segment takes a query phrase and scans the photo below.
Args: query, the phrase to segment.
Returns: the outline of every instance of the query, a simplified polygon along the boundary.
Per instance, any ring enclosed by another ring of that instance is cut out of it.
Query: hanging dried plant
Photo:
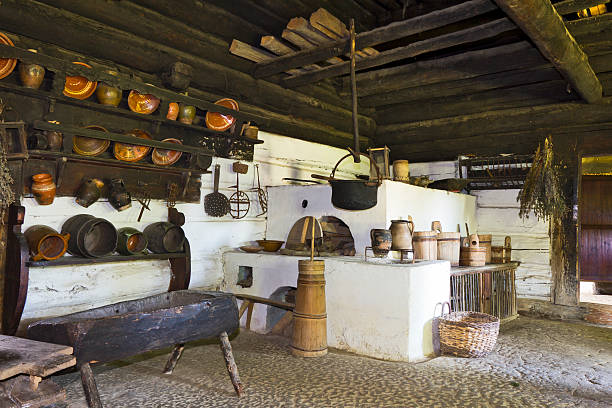
[[[9,205],[13,203],[15,199],[14,193],[12,187],[13,182],[14,182],[7,164],[6,150],[4,141],[0,141],[0,218],[0,224],[4,218],[4,213],[9,206]]]
[[[549,135],[544,141],[543,147],[539,145],[534,156],[533,164],[525,180],[523,187],[517,198],[520,203],[519,216],[527,219],[532,210],[537,218],[543,220],[549,220],[552,216],[561,217],[567,213],[569,209],[563,189],[562,171],[559,163],[555,161],[552,137]]]

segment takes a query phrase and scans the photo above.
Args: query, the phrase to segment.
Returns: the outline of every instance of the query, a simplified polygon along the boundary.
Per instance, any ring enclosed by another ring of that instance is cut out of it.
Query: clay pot
[[[109,203],[118,211],[123,211],[131,207],[131,197],[130,193],[126,189],[124,183],[122,179],[116,178],[118,179],[112,179],[111,182],[109,196]]]
[[[44,79],[46,70],[43,66],[36,64],[31,64],[20,62],[18,70],[20,79],[23,86],[27,88],[34,89],[39,89]],[[34,49],[27,50],[34,53],[38,52]]]
[[[112,106],[117,107],[122,99],[122,92],[120,89],[105,83],[99,83],[96,92],[96,96],[100,104],[108,106]]]
[[[31,191],[35,198],[37,202],[41,205],[49,205],[53,203],[56,192],[56,186],[51,175],[46,173],[43,173],[32,176],[33,184],[32,182]]]
[[[134,228],[129,227],[125,227],[117,230],[118,237],[117,248],[117,252],[123,255],[133,255],[142,253],[146,249],[147,245],[147,240],[143,233]]]
[[[178,120],[182,123],[187,124],[192,124],[193,120],[194,119],[196,114],[196,110],[195,106],[188,105],[181,103],[179,106]]]
[[[167,222],[156,222],[146,227],[143,232],[148,242],[148,249],[155,253],[169,253],[182,251],[185,235],[181,227]]]
[[[390,230],[384,229],[372,229],[370,232],[372,251],[375,257],[382,257],[386,256],[391,248],[392,242],[392,235]]]
[[[92,178],[85,181],[80,187],[77,193],[76,202],[80,205],[86,208],[88,207],[99,199],[101,195],[101,190],[104,184],[101,180]]]
[[[33,261],[48,260],[54,260],[63,256],[67,249],[70,236],[69,232],[65,234],[60,234],[52,228],[44,225],[35,225],[28,228],[24,234],[28,244],[31,256]]]
[[[47,136],[43,133],[35,133],[27,137],[27,145],[28,149],[33,150],[44,150],[48,148],[48,140]]]
[[[167,112],[166,118],[170,120],[176,120],[179,114],[179,104],[174,102],[170,102],[172,103],[169,103],[168,114]]]
[[[42,133],[46,136],[48,145],[46,149],[53,151],[60,151],[62,147],[63,143],[63,136],[61,132],[55,131],[45,131]]]
[[[409,164],[408,160],[397,160],[393,162],[393,170],[394,180],[399,181],[409,181],[410,177]]]

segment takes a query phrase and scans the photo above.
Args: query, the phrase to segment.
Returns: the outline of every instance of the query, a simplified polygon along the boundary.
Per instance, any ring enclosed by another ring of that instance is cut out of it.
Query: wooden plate
[[[219,131],[224,131],[230,128],[234,124],[235,120],[233,116],[225,114],[214,112],[209,111],[206,113],[205,122],[207,127],[214,130]],[[238,104],[235,100],[228,98],[224,98],[215,102],[215,104],[231,109],[238,111],[239,109]]]
[[[246,252],[251,253],[257,253],[263,250],[264,248],[260,246],[241,246],[239,247],[242,251]]]
[[[110,145],[110,140],[93,138],[80,136],[73,136],[73,149],[76,153],[87,156],[96,156],[101,154],[107,150]],[[108,132],[104,127],[96,125],[90,125],[85,127],[87,129],[95,130],[104,132]]]
[[[90,81],[86,78],[82,76],[66,76],[66,80],[64,89],[63,94],[66,96],[77,99],[82,100],[86,99],[91,96],[94,92],[97,86],[97,82]],[[91,69],[91,66],[85,63],[81,62],[72,62],[75,64],[84,66]]]
[[[161,165],[171,165],[177,162],[181,156],[183,152],[170,150],[165,149],[155,148],[153,152],[151,157],[154,164]],[[164,142],[178,144],[183,144],[180,140],[172,138],[168,138],[161,141]]]
[[[13,58],[0,58],[0,79],[4,78],[10,74],[11,74],[15,67],[17,62],[17,60]],[[0,43],[6,45],[14,46],[11,40],[5,34],[0,32]]]
[[[128,144],[115,142],[113,150],[114,155],[118,160],[130,162],[136,162],[142,159],[150,152],[151,148],[147,146]],[[134,129],[124,134],[148,140],[152,140],[151,136],[145,131],[138,129]]]
[[[133,90],[129,93],[128,100],[128,105],[130,109],[134,112],[142,114],[150,114],[154,112],[158,107],[160,103],[160,99],[155,96],[151,94],[142,94],[135,90]]]

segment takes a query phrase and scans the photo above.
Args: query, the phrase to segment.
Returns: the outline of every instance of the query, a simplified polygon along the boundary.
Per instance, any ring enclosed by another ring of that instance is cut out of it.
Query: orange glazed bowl
[[[66,96],[77,99],[82,100],[89,98],[95,91],[97,86],[97,82],[90,81],[86,78],[82,76],[66,76],[66,80],[64,89],[63,94]],[[75,64],[84,66],[91,69],[91,66],[85,63],[81,62],[72,62]]]
[[[220,131],[224,131],[230,128],[235,122],[235,118],[230,115],[209,111],[206,113],[205,122],[207,127],[213,130]],[[228,98],[224,98],[215,102],[215,104],[231,109],[238,111],[239,109],[238,104],[235,100]]]
[[[150,114],[154,112],[158,107],[160,103],[160,99],[155,96],[151,94],[142,94],[135,90],[133,90],[129,93],[128,100],[128,105],[130,109],[134,112],[142,114]]]
[[[0,58],[0,79],[4,78],[10,74],[11,74],[15,67],[18,59],[10,58]],[[0,43],[5,45],[14,46],[10,38],[3,33],[0,32]]]
[[[137,162],[146,156],[152,148],[146,146],[131,144],[127,144],[115,142],[113,150],[114,155],[118,160],[130,162]],[[145,131],[138,129],[133,129],[125,134],[132,136],[148,140],[152,140],[151,136]]]

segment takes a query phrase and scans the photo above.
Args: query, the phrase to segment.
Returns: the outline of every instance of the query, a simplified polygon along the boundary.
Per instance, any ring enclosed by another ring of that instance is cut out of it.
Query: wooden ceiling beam
[[[468,95],[490,90],[562,79],[562,77],[553,66],[513,70],[482,75],[472,78],[437,83],[412,87],[381,94],[370,95],[359,99],[359,106],[368,107],[385,108],[396,104],[409,102],[422,101],[435,97],[440,98],[462,95]]]
[[[513,31],[516,27],[508,18],[503,18],[485,24],[454,32],[444,35],[412,43],[403,47],[398,47],[357,61],[355,69],[362,70],[417,56],[423,54],[459,45],[478,41],[496,36],[508,31]],[[349,61],[316,70],[300,73],[284,79],[283,82],[286,87],[293,87],[343,75],[348,74],[350,67]]]
[[[549,64],[531,44],[526,41],[482,50],[467,52],[443,58],[421,61],[397,67],[383,69],[356,75],[359,93],[362,97],[370,95],[393,92],[401,89],[448,81],[471,78],[487,74],[531,67],[544,66]]]
[[[496,9],[495,5],[489,0],[471,0],[460,5],[401,22],[393,23],[387,26],[361,33],[356,36],[356,48],[361,49],[416,34],[425,31],[437,28],[476,16]],[[335,41],[323,46],[282,56],[272,61],[260,63],[256,65],[253,71],[253,77],[262,78],[286,71],[288,69],[297,68],[350,52],[349,42],[346,39]]]
[[[388,24],[394,21],[399,21],[413,18],[460,4],[465,0],[429,0],[416,2],[412,1],[408,3],[406,8],[402,6],[403,0],[394,8],[394,9],[380,16],[379,17],[379,24]]]
[[[553,4],[556,11],[561,15],[566,15],[571,13],[575,13],[584,9],[588,8],[602,4],[609,3],[611,0],[566,0]]]
[[[416,122],[378,126],[376,135],[376,143],[380,145],[395,145],[409,143],[419,143],[435,139],[450,139],[460,137],[467,137],[471,135],[532,130],[547,127],[557,127],[561,124],[583,123],[587,124],[612,122],[612,98],[603,98],[601,104],[594,105],[576,102],[498,110],[446,118],[427,120]]]
[[[607,13],[605,14],[566,22],[567,28],[572,36],[577,37],[587,37],[595,33],[604,31],[608,31],[608,35],[611,36],[612,26],[612,13]],[[582,40],[578,42],[582,45]]]
[[[584,100],[590,103],[599,103],[602,98],[602,87],[589,63],[586,55],[566,28],[561,16],[557,13],[549,0],[494,0],[498,5],[529,37],[543,54],[561,73]]]

